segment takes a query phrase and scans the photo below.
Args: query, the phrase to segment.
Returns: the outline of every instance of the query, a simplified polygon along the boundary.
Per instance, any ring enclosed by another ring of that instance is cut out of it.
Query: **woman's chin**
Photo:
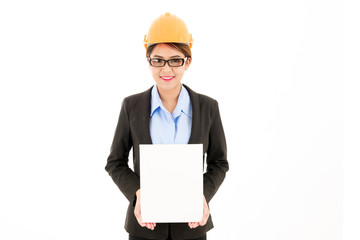
[[[179,85],[181,85],[181,82],[171,81],[166,81],[160,80],[163,82],[157,82],[157,87],[161,89],[161,90],[165,90],[167,91],[177,89],[179,88]]]

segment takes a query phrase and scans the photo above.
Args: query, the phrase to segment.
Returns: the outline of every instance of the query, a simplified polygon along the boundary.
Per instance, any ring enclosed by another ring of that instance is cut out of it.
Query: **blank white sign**
[[[201,220],[203,212],[203,144],[140,144],[140,176],[141,206],[141,213],[143,222],[153,222],[157,223],[172,222],[197,222]]]

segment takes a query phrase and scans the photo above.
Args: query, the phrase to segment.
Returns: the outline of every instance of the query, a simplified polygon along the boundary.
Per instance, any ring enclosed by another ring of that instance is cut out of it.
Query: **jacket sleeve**
[[[213,117],[210,129],[209,136],[209,143],[208,147],[206,160],[207,166],[206,172],[203,177],[204,177],[204,195],[208,203],[211,200],[224,180],[226,173],[229,169],[229,165],[227,159],[227,152],[226,141],[224,132],[219,111],[218,103],[215,101],[213,113]]]
[[[133,145],[132,140],[130,127],[127,106],[127,98],[125,98],[122,104],[117,126],[115,132],[112,144],[105,169],[109,174],[112,178],[115,183],[121,191],[130,202],[133,202],[136,192],[140,187],[140,179],[138,175],[134,171],[130,169],[128,164],[129,160],[129,153]]]

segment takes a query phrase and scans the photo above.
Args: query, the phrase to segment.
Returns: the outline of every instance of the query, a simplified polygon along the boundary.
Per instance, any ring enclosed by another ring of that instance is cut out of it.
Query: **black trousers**
[[[129,240],[151,240],[149,239],[143,238],[139,238],[131,235],[129,235]],[[206,233],[203,237],[195,239],[185,239],[188,240],[206,240]],[[171,240],[170,236],[168,239],[169,240]]]

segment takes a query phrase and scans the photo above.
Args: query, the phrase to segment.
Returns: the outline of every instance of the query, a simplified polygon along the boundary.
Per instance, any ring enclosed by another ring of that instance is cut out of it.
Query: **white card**
[[[165,223],[166,222],[197,222],[202,219],[203,211],[203,144],[140,144],[140,183],[141,205],[141,213],[143,222]]]

